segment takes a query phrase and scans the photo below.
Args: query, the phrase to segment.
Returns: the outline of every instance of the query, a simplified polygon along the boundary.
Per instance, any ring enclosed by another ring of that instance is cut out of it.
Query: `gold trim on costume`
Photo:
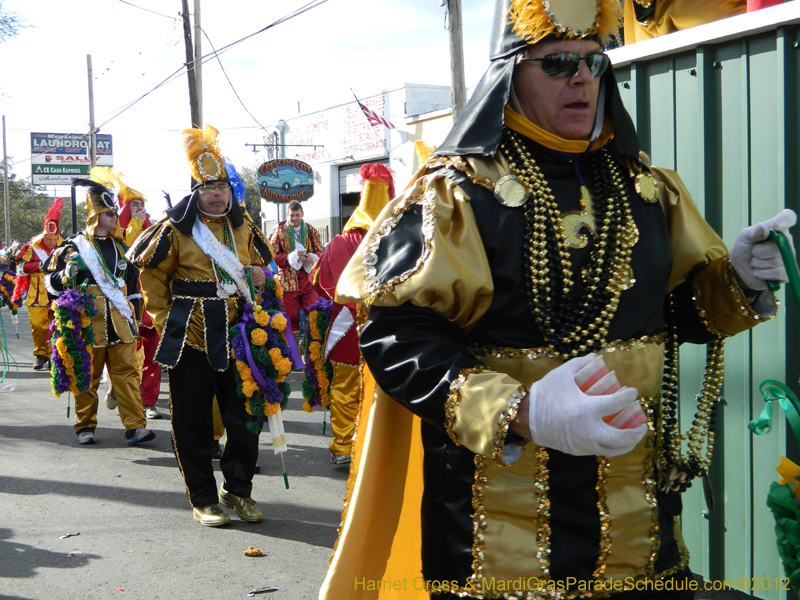
[[[517,391],[513,393],[508,397],[507,404],[507,409],[501,413],[498,419],[498,429],[495,435],[494,443],[493,458],[498,465],[504,466],[508,466],[503,459],[503,451],[505,440],[508,434],[509,427],[511,423],[516,417],[519,405],[524,396],[529,391],[529,387],[525,385],[520,385]]]
[[[596,567],[593,573],[594,580],[606,581],[608,579],[604,575],[608,557],[611,550],[612,542],[610,534],[612,526],[611,519],[609,514],[608,499],[606,491],[607,477],[609,466],[609,462],[607,458],[602,456],[597,456],[598,470],[597,482],[595,488],[598,496],[597,505],[600,522],[600,540],[598,557]]]
[[[555,358],[559,356],[551,346],[528,349],[522,349],[507,347],[485,346],[470,346],[470,352],[477,358],[491,356],[495,358],[526,358],[530,360],[536,360],[542,358]],[[599,352],[606,353],[639,349],[648,344],[664,344],[665,336],[664,332],[652,336],[644,336],[627,340],[615,340],[608,343]]]
[[[427,180],[423,193],[418,196],[407,198],[405,202],[392,211],[392,215],[383,222],[379,230],[369,238],[364,252],[365,260],[365,269],[363,289],[368,298],[367,302],[371,303],[385,294],[393,291],[395,285],[403,283],[421,270],[431,253],[436,217],[434,210],[436,206],[436,193]],[[398,276],[390,278],[382,282],[377,282],[377,270],[375,266],[378,261],[377,253],[381,240],[395,228],[403,216],[414,205],[421,205],[423,211],[421,228],[424,246],[422,254],[417,260],[414,266]]]
[[[456,410],[462,400],[460,389],[466,384],[468,376],[475,373],[480,373],[485,370],[481,365],[476,367],[468,368],[461,370],[458,377],[451,383],[449,395],[445,403],[445,429],[450,438],[456,445],[460,445],[458,441],[456,432],[454,430],[456,419]]]

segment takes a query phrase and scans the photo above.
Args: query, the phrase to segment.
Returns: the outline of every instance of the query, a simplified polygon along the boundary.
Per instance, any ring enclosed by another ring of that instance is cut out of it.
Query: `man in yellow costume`
[[[265,277],[262,267],[272,260],[272,251],[268,241],[235,200],[217,140],[217,130],[207,124],[204,129],[183,130],[186,151],[195,185],[192,192],[168,210],[165,217],[142,234],[130,252],[141,271],[140,281],[146,308],[162,338],[154,360],[168,370],[173,446],[186,487],[194,519],[206,526],[214,527],[228,524],[231,518],[219,508],[219,503],[234,510],[242,521],[259,522],[263,515],[251,496],[258,452],[258,435],[250,432],[246,426],[256,418],[246,412],[244,398],[237,393],[231,350],[229,328],[239,320],[246,299],[252,301],[248,280],[251,276],[256,296],[262,292]],[[212,465],[213,401],[215,394],[228,438],[219,463],[225,480],[218,491]]]
[[[341,304],[334,302],[331,317],[331,325],[324,344],[324,357],[331,361],[332,370],[330,414],[333,439],[330,444],[331,462],[335,465],[349,464],[351,458],[351,450],[360,401],[361,377],[359,371],[360,357],[356,324],[356,303]],[[393,172],[381,163],[361,165],[360,172],[363,188],[359,205],[344,227],[343,232],[333,238],[312,270],[314,285],[321,298],[334,300],[336,285],[342,272],[376,218],[383,208],[394,195]]]
[[[62,198],[57,198],[46,215],[43,232],[34,237],[17,252],[18,271],[24,276],[17,279],[17,287],[22,289],[15,289],[14,296],[20,298],[25,289],[28,294],[25,301],[27,307],[34,345],[34,370],[42,370],[49,362],[50,350],[50,325],[53,315],[44,282],[42,267],[55,247],[63,241],[59,231],[60,217],[63,204]]]
[[[91,445],[96,443],[95,429],[97,425],[98,391],[104,366],[108,368],[110,383],[114,387],[127,445],[134,445],[154,439],[155,433],[147,428],[141,401],[136,354],[136,336],[141,295],[138,289],[138,270],[124,257],[128,247],[121,242],[121,232],[117,225],[117,209],[113,193],[109,187],[115,180],[115,172],[110,168],[94,167],[90,173],[90,179],[75,179],[72,185],[88,187],[86,229],[68,239],[53,252],[44,267],[46,288],[54,298],[71,286],[77,286],[88,281],[88,291],[95,296],[96,315],[92,318],[92,328],[95,336],[92,349],[91,384],[87,391],[75,396],[75,427],[79,445]]]
[[[797,219],[791,210],[741,232],[730,252],[699,213],[677,173],[649,166],[601,46],[622,26],[620,0],[568,0],[546,3],[535,0],[500,0],[497,7],[489,67],[453,130],[402,193],[383,210],[337,284],[337,302],[364,302],[369,309],[360,331],[360,345],[368,370],[342,530],[320,598],[538,598],[551,600],[610,596],[620,598],[690,598],[688,556],[678,531],[682,491],[707,474],[720,389],[723,339],[775,316],[776,302],[765,281],[787,279],[780,255],[768,236],[769,229],[786,231]],[[709,377],[697,402],[681,408],[698,414],[688,433],[678,431],[676,377],[679,343],[709,343]],[[599,355],[623,386],[602,395],[585,394],[574,377]],[[638,402],[648,423],[622,429],[604,421]],[[640,592],[623,586],[657,581],[671,591]],[[682,435],[693,441],[682,449]]]
[[[155,328],[147,311],[143,309],[139,332],[140,340],[137,351],[142,352],[141,397],[146,418],[151,419],[161,419],[161,414],[156,405],[160,389],[161,373],[161,366],[155,363],[153,359],[160,340],[160,336]],[[123,240],[126,245],[131,246],[142,231],[149,228],[152,224],[145,208],[145,199],[142,193],[126,185],[122,180],[122,174],[118,175],[119,190],[118,197],[120,207],[119,224],[123,232]],[[109,387],[109,394],[113,393],[113,387]]]
[[[747,12],[746,0],[624,0],[624,39],[626,45],[704,24]]]

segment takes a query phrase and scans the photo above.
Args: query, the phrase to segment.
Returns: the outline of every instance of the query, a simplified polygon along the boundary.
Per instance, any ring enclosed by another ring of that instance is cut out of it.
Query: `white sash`
[[[38,258],[40,262],[43,266],[49,257],[49,255],[45,251],[37,247],[33,244],[31,244],[31,248]]]
[[[192,230],[192,237],[202,252],[221,267],[225,272],[236,284],[243,297],[249,302],[253,302],[245,276],[245,270],[238,257],[219,241],[211,231],[200,219],[196,217]]]
[[[334,345],[343,337],[354,323],[354,320],[348,307],[344,306],[334,320],[329,330],[323,354],[323,358],[327,358]]]
[[[130,323],[134,325],[133,314],[127,300],[119,288],[124,284],[124,280],[113,277],[106,272],[101,263],[97,251],[85,236],[79,234],[73,240],[78,249],[79,254],[86,264],[104,295],[112,304],[126,319]],[[116,269],[116,265],[113,265],[112,269]]]

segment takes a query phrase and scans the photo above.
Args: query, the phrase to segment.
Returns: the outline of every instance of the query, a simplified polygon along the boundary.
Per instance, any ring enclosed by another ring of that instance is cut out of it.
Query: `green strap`
[[[748,427],[753,434],[760,435],[771,432],[772,426],[773,401],[778,401],[787,419],[797,441],[800,442],[800,412],[798,408],[798,399],[792,391],[782,383],[775,380],[766,380],[760,384],[759,389],[765,400],[766,404],[760,415],[749,423]]]
[[[252,301],[255,305],[256,301],[256,295],[254,289],[252,278],[252,269],[248,269],[246,272],[247,279]]]
[[[770,230],[770,237],[776,244],[779,250],[787,272],[790,287],[798,310],[800,310],[800,272],[794,252],[792,247],[784,233],[772,230]],[[768,290],[775,292],[780,289],[780,283],[773,281],[767,282]]]

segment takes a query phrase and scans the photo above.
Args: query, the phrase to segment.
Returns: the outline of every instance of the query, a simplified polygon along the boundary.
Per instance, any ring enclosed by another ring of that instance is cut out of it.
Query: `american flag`
[[[359,107],[362,111],[372,126],[377,126],[382,125],[390,129],[397,129],[394,125],[383,117],[374,112],[367,107],[359,101],[356,96],[356,101]]]

